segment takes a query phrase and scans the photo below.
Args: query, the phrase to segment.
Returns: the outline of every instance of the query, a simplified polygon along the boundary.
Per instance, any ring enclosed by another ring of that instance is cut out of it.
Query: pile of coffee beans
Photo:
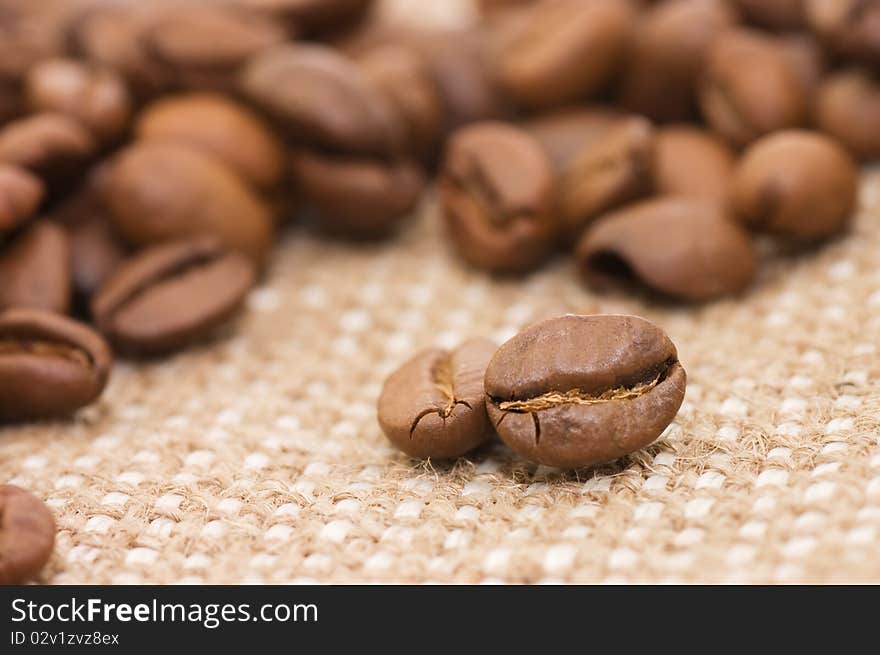
[[[474,22],[467,27],[427,28],[396,21],[379,0],[0,0],[0,421],[24,421],[68,415],[101,395],[116,356],[154,357],[204,340],[232,317],[263,272],[275,237],[287,221],[298,220],[337,238],[372,239],[391,237],[413,213],[434,178],[451,248],[469,265],[502,276],[528,273],[561,253],[573,253],[576,273],[594,290],[631,289],[692,303],[740,293],[756,273],[755,233],[780,243],[811,246],[845,232],[856,202],[858,161],[880,158],[880,1],[867,0],[475,0]],[[471,341],[452,353],[430,351],[400,373],[401,399],[386,402],[383,425],[394,442],[415,456],[454,456],[478,443],[477,428],[490,416],[511,446],[535,460],[569,466],[605,459],[644,441],[674,405],[678,370],[635,352],[633,370],[593,379],[593,371],[544,369],[539,357],[562,362],[555,347],[529,335],[498,353],[486,373],[486,405],[481,372],[493,348]],[[592,399],[639,387],[662,419],[632,425],[621,443],[578,454],[560,437],[560,425],[599,425],[619,419],[595,409]],[[534,349],[533,371],[521,381],[513,351]],[[572,416],[544,396],[576,394]],[[441,445],[427,430],[438,421],[445,427]],[[565,334],[605,329],[564,325]]]

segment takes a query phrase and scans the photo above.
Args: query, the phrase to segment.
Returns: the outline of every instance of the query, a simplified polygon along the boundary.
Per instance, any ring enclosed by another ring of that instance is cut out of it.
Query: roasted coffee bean
[[[0,164],[0,234],[11,231],[32,217],[44,199],[45,193],[45,186],[40,179],[25,169],[14,165]]]
[[[736,153],[724,140],[714,133],[696,126],[682,125],[672,125],[656,130],[653,178],[656,192],[662,195],[682,195],[712,198],[722,202],[726,201],[734,167],[736,163]]]
[[[843,57],[857,60],[880,67],[880,3],[875,0],[804,0],[805,12],[808,24],[826,46]]]
[[[424,59],[412,49],[401,45],[390,44],[374,48],[357,61],[369,81],[377,87],[387,97],[403,124],[408,152],[423,159],[428,158],[436,151],[445,123],[444,109],[437,85]]]
[[[601,89],[618,70],[629,45],[632,25],[636,17],[635,5],[628,0],[549,0],[537,3],[522,19],[507,24],[506,33],[499,34],[496,58],[496,73],[502,88],[517,103],[527,108],[538,109],[559,106],[571,101],[588,97]]]
[[[622,104],[630,110],[662,122],[688,120],[697,114],[697,83],[704,66],[708,50],[720,34],[736,22],[735,14],[724,0],[675,0],[670,2],[657,3],[648,9],[637,24],[627,65],[622,80],[620,95]]]
[[[329,47],[318,45],[291,45],[272,49],[252,59],[242,72],[241,81],[242,90],[251,101],[276,118],[280,126],[298,142],[316,147],[369,156],[387,156],[398,150],[401,144],[401,135],[393,120],[394,114],[388,102],[353,63]]]
[[[678,359],[675,346],[661,329],[644,319],[633,316],[609,315],[583,316],[569,315],[544,321],[528,328],[501,346],[489,362],[485,378],[486,403],[490,421],[504,442],[524,458],[541,464],[570,469],[611,461],[643,448],[656,440],[676,416],[685,394],[686,374]]]
[[[737,145],[745,145],[765,134],[782,129],[799,126],[805,119],[807,107],[803,84],[797,65],[778,41],[760,33],[741,29],[727,32],[717,39],[711,49],[700,93],[701,106],[705,117],[711,127]]]
[[[638,116],[626,119],[622,119],[603,136],[587,146],[565,166],[560,176],[558,192],[558,206],[563,226],[564,238],[576,238],[586,225],[602,213],[649,193],[653,186],[652,174],[655,146],[654,129],[648,121]]]
[[[483,122],[462,128],[454,134],[449,142],[440,180],[440,199],[449,235],[460,254],[472,265],[499,273],[524,272],[537,267],[550,253],[559,230],[553,210],[554,192],[552,165],[537,141],[526,132],[511,125],[495,122]]]
[[[30,170],[45,179],[54,180],[61,179],[77,171],[96,153],[97,147],[96,141],[80,123],[62,114],[52,113],[40,113],[8,123],[0,129],[0,162],[19,166]]]
[[[577,260],[583,278],[591,287],[599,291],[640,285],[669,298],[690,301],[703,301],[739,292],[751,282],[755,272],[755,257],[749,235],[731,218],[720,202],[703,198],[679,196],[647,200],[604,216],[586,231],[577,249]]]
[[[734,0],[734,4],[744,15],[749,21],[764,27],[777,30],[790,30],[803,26],[805,21],[804,8],[805,0]]]
[[[216,236],[228,247],[246,253],[257,265],[263,261],[271,242],[272,222],[268,207],[243,180],[228,167],[214,157],[184,145],[164,142],[140,142],[128,147],[116,159],[109,174],[105,198],[114,226],[123,238],[133,246],[145,246],[172,239],[204,234]]]
[[[388,234],[415,209],[425,185],[424,176],[414,162],[403,160],[388,163],[378,160],[327,156],[304,150],[298,150],[291,155],[291,168],[296,190],[315,211],[321,227],[330,232],[346,236],[362,238],[378,238]]]
[[[112,354],[104,339],[87,326],[54,313],[31,309],[12,309],[0,314],[0,421],[21,421],[65,416],[93,402],[102,392],[106,384],[112,364]],[[5,559],[0,556],[0,566]]]
[[[487,419],[483,381],[486,367],[497,346],[486,339],[473,339],[451,351],[433,348],[420,352],[395,371],[386,381],[378,401],[378,421],[384,433],[395,446],[412,457],[421,458],[447,459],[463,455],[484,443],[491,433]]]
[[[51,511],[42,501],[29,492],[17,486],[5,484],[0,486],[0,585],[18,585],[30,580],[40,572],[51,556],[54,546],[56,526]]]
[[[811,102],[825,74],[828,63],[826,55],[817,39],[809,33],[794,33],[780,36],[778,40],[779,45],[797,74],[802,86],[804,96]]]
[[[819,240],[833,236],[846,228],[856,207],[859,177],[856,163],[846,150],[834,139],[818,133],[801,130],[791,130],[770,135],[758,141],[745,151],[734,174],[732,192],[733,204],[737,217],[750,227],[799,240]]]
[[[866,71],[856,69],[839,71],[827,77],[820,86],[815,103],[815,122],[819,129],[836,138],[857,157],[867,160],[880,158],[880,80]]]
[[[522,127],[532,134],[541,144],[557,171],[561,171],[577,154],[600,139],[620,122],[622,115],[610,108],[598,106],[568,107],[539,115],[523,123]]]
[[[26,229],[0,251],[0,311],[16,307],[25,307],[45,310],[63,314],[69,312],[71,295],[70,249],[68,236],[63,228],[49,221],[38,221]]]
[[[25,81],[27,101],[31,109],[38,112],[57,112],[68,116],[78,121],[100,140],[106,142],[115,140],[126,130],[131,112],[131,101],[124,81],[114,72],[96,67],[71,59],[52,59],[41,62],[29,70]]]
[[[142,140],[175,142],[191,146],[212,155],[225,163],[242,177],[260,189],[269,189],[279,183],[284,167],[284,155],[276,137],[262,119],[243,106],[220,95],[207,93],[191,93],[161,99],[148,106],[140,115],[135,126],[135,135]]]
[[[236,312],[255,281],[255,269],[247,258],[222,246],[214,238],[197,238],[164,244],[143,250],[120,266],[95,297],[92,304],[92,313],[99,328],[116,347],[123,351],[143,355],[154,355],[174,351],[206,336]]]
[[[362,17],[372,4],[372,0],[234,0],[238,6],[264,14],[285,22],[294,32],[318,33],[341,28],[348,25]]]

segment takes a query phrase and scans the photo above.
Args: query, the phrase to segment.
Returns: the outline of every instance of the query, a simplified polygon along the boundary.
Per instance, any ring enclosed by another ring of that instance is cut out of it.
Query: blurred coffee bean
[[[69,239],[64,229],[55,223],[40,220],[28,227],[0,250],[0,310],[19,307],[39,309],[63,314],[69,312],[71,296],[70,248]]]
[[[357,238],[378,238],[387,235],[416,208],[425,184],[424,177],[417,165],[407,160],[387,161],[324,155],[306,150],[298,150],[291,155],[291,169],[297,193],[315,210],[320,227],[332,233]]]
[[[809,103],[813,98],[825,74],[828,62],[824,51],[815,37],[808,33],[793,33],[779,36],[779,44],[793,66],[801,82],[805,97]]]
[[[763,135],[782,129],[800,125],[806,119],[807,101],[798,69],[778,41],[758,32],[739,29],[727,32],[717,39],[710,50],[708,62],[700,93],[701,106],[705,117],[710,126],[737,145],[745,145]]]
[[[526,132],[511,125],[497,122],[483,122],[462,128],[451,136],[440,177],[440,200],[449,236],[461,256],[474,266],[498,273],[522,273],[533,269],[545,260],[551,252],[558,233],[558,227],[553,208],[554,190],[552,165],[538,142]]]
[[[33,216],[41,204],[45,196],[45,186],[40,179],[25,169],[15,165],[0,164],[0,234],[12,231]]]
[[[52,312],[30,309],[12,309],[0,314],[0,421],[21,421],[65,416],[91,403],[100,396],[107,382],[112,365],[112,353],[103,338],[87,326]],[[6,560],[0,557],[0,563]]]
[[[134,130],[137,138],[143,140],[177,142],[204,151],[222,161],[258,189],[268,189],[277,185],[283,173],[283,152],[277,138],[261,118],[242,105],[221,95],[205,93],[192,93],[163,98],[146,107],[137,119]]]
[[[657,130],[655,140],[655,154],[653,175],[656,192],[661,195],[681,195],[711,198],[722,202],[726,201],[737,155],[727,142],[711,131],[694,126],[681,124],[665,126]]]
[[[733,5],[742,12],[746,19],[756,25],[775,30],[790,30],[803,26],[805,21],[804,0],[734,0]]]
[[[622,115],[612,108],[595,105],[584,107],[568,107],[541,114],[523,123],[522,127],[534,136],[543,147],[556,170],[561,170],[574,156],[599,139],[622,120]]]
[[[0,585],[21,585],[37,575],[49,559],[54,547],[56,526],[51,512],[45,503],[29,492],[15,485],[3,484],[0,488]]]
[[[51,186],[53,182],[69,182],[96,153],[98,144],[88,131],[78,122],[62,114],[52,113],[40,113],[13,121],[0,128],[0,162],[19,166],[28,169],[41,177]]]
[[[662,122],[679,121],[694,117],[697,113],[697,83],[704,66],[709,49],[722,32],[736,23],[736,15],[723,0],[673,0],[652,5],[637,23],[627,66],[622,79],[620,98],[626,108]]]
[[[818,133],[801,130],[791,130],[769,135],[751,145],[741,157],[733,178],[732,197],[737,217],[750,227],[799,240],[813,241],[830,237],[846,229],[856,206],[859,176],[856,163],[846,150],[834,139]]]
[[[373,3],[372,0],[234,0],[235,5],[282,21],[292,32],[312,34],[338,30],[350,25],[365,15]]]
[[[238,310],[255,280],[255,270],[251,262],[241,254],[228,250],[214,238],[197,238],[192,240],[175,241],[143,250],[120,266],[95,297],[92,304],[92,313],[99,328],[116,347],[123,351],[143,355],[155,355],[176,350],[206,336]]]
[[[393,111],[379,90],[370,85],[363,74],[350,60],[328,47],[319,45],[291,45],[269,50],[253,58],[241,73],[241,89],[250,100],[277,120],[280,127],[299,143],[348,153],[372,156],[389,156],[401,145],[399,127],[395,124]]]
[[[815,122],[819,129],[836,138],[856,156],[866,160],[880,159],[880,80],[865,70],[853,69],[845,69],[826,77],[818,91],[814,111]]]
[[[591,287],[598,291],[642,285],[667,297],[688,301],[703,301],[740,292],[751,282],[755,272],[755,258],[751,241],[746,231],[730,218],[721,203],[703,198],[679,196],[646,200],[604,216],[586,231],[577,249],[577,259],[582,276]]]
[[[858,60],[880,68],[880,3],[875,0],[804,0],[807,23],[827,47],[843,58]]]
[[[265,259],[272,237],[272,220],[268,207],[234,171],[214,157],[182,144],[163,142],[140,142],[129,146],[118,155],[111,168],[105,194],[105,201],[115,228],[126,241],[135,246],[143,246],[194,235],[213,235],[228,247],[245,253],[259,266]]]
[[[550,108],[575,100],[586,98],[600,90],[620,68],[630,41],[632,25],[636,18],[635,5],[628,0],[544,0],[536,4],[522,19],[505,24],[505,33],[499,34],[496,58],[496,72],[502,88],[517,103],[529,109]]]
[[[357,60],[366,77],[388,98],[404,128],[408,150],[420,159],[426,159],[436,152],[443,130],[445,119],[442,102],[437,85],[423,58],[412,49],[401,45],[390,44],[373,48]]]
[[[114,72],[98,68],[70,59],[49,59],[32,67],[26,77],[26,94],[29,107],[36,112],[57,112],[77,120],[102,142],[113,142],[127,129],[131,111],[131,101],[124,81]]]
[[[561,172],[558,188],[558,208],[563,227],[563,239],[576,239],[586,225],[600,214],[630,201],[649,194],[653,187],[652,173],[655,148],[655,132],[649,121],[640,117],[623,118],[605,134],[573,157]]]

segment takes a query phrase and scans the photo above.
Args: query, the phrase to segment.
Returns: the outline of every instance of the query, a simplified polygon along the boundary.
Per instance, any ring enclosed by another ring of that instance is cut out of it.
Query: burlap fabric
[[[812,254],[774,258],[747,296],[702,307],[666,307],[637,299],[596,298],[580,286],[567,259],[522,281],[496,281],[464,267],[447,249],[433,203],[393,243],[361,246],[323,240],[296,229],[286,235],[264,284],[252,294],[239,325],[215,341],[166,361],[118,365],[105,398],[70,421],[0,430],[0,478],[36,491],[57,513],[58,548],[41,581],[54,583],[427,582],[649,581],[738,582],[880,581],[880,174],[863,192],[863,207],[851,235]],[[567,473],[527,464],[496,443],[453,465],[418,464],[391,449],[375,424],[375,402],[384,376],[419,348],[485,334],[501,341],[535,318],[566,311],[641,313],[665,327],[677,344],[690,379],[681,415],[654,446],[623,461],[593,470]]]

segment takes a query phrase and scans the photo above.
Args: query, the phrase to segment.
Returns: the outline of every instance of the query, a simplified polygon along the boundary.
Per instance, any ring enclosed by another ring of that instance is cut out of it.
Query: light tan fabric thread
[[[395,243],[360,247],[316,238],[295,230],[285,238],[266,283],[253,294],[238,328],[216,342],[156,364],[120,364],[105,398],[71,422],[24,426],[0,430],[0,477],[33,490],[52,505],[59,523],[58,550],[41,581],[59,583],[314,581],[328,582],[635,581],[751,582],[880,581],[880,353],[880,175],[874,175],[852,235],[811,255],[774,261],[748,296],[702,307],[674,308],[593,296],[577,283],[570,262],[563,259],[521,282],[497,281],[465,268],[448,253],[432,203]],[[598,311],[641,313],[669,330],[690,377],[686,401],[677,420],[657,444],[619,463],[568,475],[527,464],[497,444],[451,466],[418,464],[391,450],[375,423],[375,402],[384,376],[422,346],[454,346],[466,337],[483,334],[502,340],[531,320],[563,311]]]

